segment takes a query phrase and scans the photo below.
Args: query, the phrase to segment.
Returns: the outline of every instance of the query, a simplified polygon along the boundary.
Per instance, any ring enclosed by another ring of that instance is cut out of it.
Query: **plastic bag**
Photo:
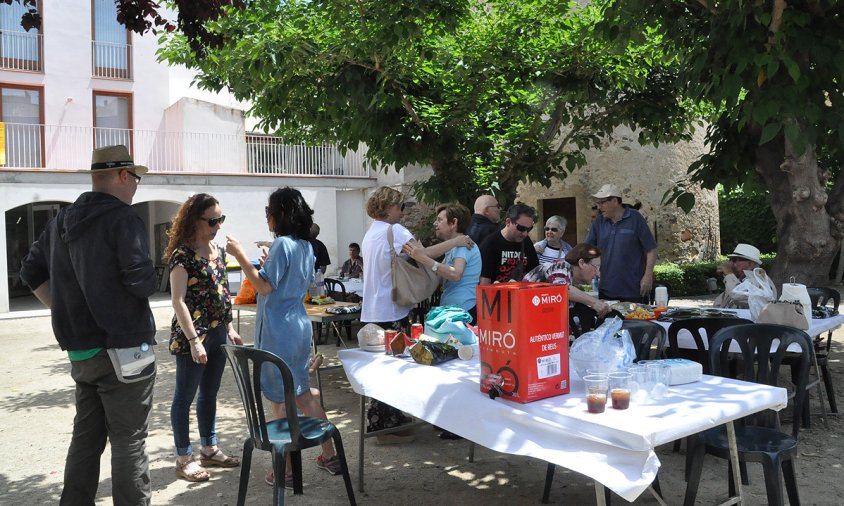
[[[570,349],[569,354],[571,362],[580,377],[584,376],[587,369],[594,369],[611,371],[627,367],[632,364],[636,357],[635,347],[628,331],[621,329],[623,321],[618,316],[607,320],[597,328],[583,334],[575,340]]]
[[[752,320],[756,321],[759,315],[767,303],[777,300],[777,291],[773,283],[762,268],[756,268],[751,271],[745,271],[746,275],[745,279],[734,288],[731,297],[735,300],[742,301],[746,300],[749,308]]]
[[[383,328],[373,323],[366,323],[358,332],[357,337],[361,346],[384,346],[385,342],[385,332]]]
[[[458,306],[452,305],[433,307],[425,317],[424,333],[442,342],[446,341],[450,334],[459,340],[461,344],[468,345],[477,343],[477,338],[473,331],[469,328],[468,323],[471,322],[471,316],[464,310]]]

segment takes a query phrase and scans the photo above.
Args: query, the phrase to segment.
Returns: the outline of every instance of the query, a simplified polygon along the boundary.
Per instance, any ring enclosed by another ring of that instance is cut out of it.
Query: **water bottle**
[[[325,295],[325,289],[324,276],[320,269],[315,272],[315,285],[317,296],[321,297]]]
[[[599,291],[599,281],[597,276],[594,276],[592,280],[592,291],[596,293],[596,295]]]

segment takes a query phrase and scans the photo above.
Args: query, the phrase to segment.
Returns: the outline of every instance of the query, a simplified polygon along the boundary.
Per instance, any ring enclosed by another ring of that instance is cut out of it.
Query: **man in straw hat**
[[[728,254],[728,261],[719,267],[718,271],[724,275],[725,291],[718,296],[713,302],[713,307],[734,308],[748,308],[748,303],[745,297],[738,299],[733,297],[733,289],[747,277],[747,273],[761,266],[760,250],[750,244],[738,243],[732,253]],[[776,287],[768,277],[768,282],[774,294],[778,293]]]
[[[593,195],[598,211],[585,242],[600,248],[602,260],[599,287],[599,298],[606,300],[617,300],[639,302],[646,301],[653,285],[653,270],[656,259],[656,242],[645,220],[638,211],[622,203],[621,193],[615,185],[605,184]]]
[[[134,164],[125,146],[111,146],[94,150],[91,168],[92,191],[83,193],[73,204],[63,209],[47,225],[22,262],[21,277],[40,301],[51,309],[53,331],[60,347],[68,352],[72,377],[76,384],[76,410],[72,438],[66,459],[61,504],[94,504],[99,481],[99,463],[107,441],[111,441],[112,459],[112,495],[114,504],[150,504],[151,493],[148,460],[145,445],[155,377],[155,363],[151,348],[154,342],[155,325],[147,298],[157,290],[157,277],[149,252],[146,226],[130,205],[146,167]],[[145,356],[144,362],[138,362],[133,356]]]

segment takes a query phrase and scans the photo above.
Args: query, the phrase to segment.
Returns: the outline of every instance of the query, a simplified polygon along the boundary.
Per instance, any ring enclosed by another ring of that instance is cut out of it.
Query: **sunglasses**
[[[400,206],[400,209],[403,213],[408,205],[406,203],[402,203]]]
[[[531,226],[526,226],[516,223],[515,224],[516,229],[520,232],[527,233],[531,231],[535,227]]]
[[[142,178],[133,172],[126,170],[126,172],[134,178],[136,182],[136,184],[140,184]]]
[[[214,227],[225,222],[226,217],[227,216],[223,215],[222,216],[213,218],[199,218],[203,221],[206,221],[210,227]]]
[[[501,208],[500,204],[496,204],[492,205],[486,206],[486,208]]]
[[[554,232],[559,232],[559,228],[555,227],[547,227],[548,226],[544,227],[544,229],[547,233],[549,231]]]

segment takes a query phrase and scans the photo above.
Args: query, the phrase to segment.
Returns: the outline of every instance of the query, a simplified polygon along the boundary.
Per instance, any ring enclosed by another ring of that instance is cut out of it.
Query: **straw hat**
[[[594,198],[598,198],[621,197],[621,194],[615,185],[611,184],[604,184],[598,191],[598,192],[592,195]]]
[[[761,265],[760,253],[760,249],[748,244],[740,243],[735,246],[734,252],[727,254],[728,258],[740,258],[752,261],[758,265]]]
[[[135,174],[142,175],[148,172],[148,168],[134,163],[126,146],[122,145],[116,145],[95,149],[93,150],[92,157],[91,171],[124,170],[128,170],[133,169]]]

